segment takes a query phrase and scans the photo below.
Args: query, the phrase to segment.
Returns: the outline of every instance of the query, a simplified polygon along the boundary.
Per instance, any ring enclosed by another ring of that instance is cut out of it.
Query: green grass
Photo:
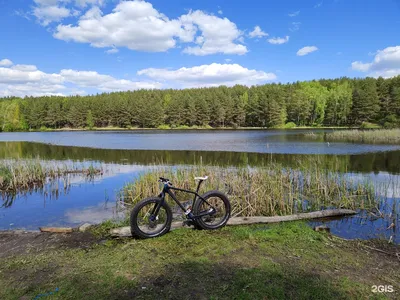
[[[315,232],[303,222],[283,224],[233,227],[215,231],[200,231],[184,229],[177,230],[159,238],[147,240],[110,240],[86,249],[74,248],[43,249],[39,252],[32,251],[26,254],[0,259],[0,299],[19,299],[22,295],[30,299],[40,294],[58,290],[50,299],[318,299],[357,299],[394,297],[399,294],[374,295],[371,291],[371,286],[375,284],[393,285],[396,291],[399,291],[400,275],[395,261],[389,261],[384,257],[377,261],[382,255],[361,250],[358,242],[346,242],[322,233]]]
[[[187,189],[196,189],[195,176],[208,175],[209,179],[202,186],[201,191],[216,189],[227,193],[232,205],[232,216],[258,216],[287,215],[297,212],[317,210],[326,207],[346,208],[351,209],[368,208],[376,204],[375,194],[372,186],[367,182],[355,182],[338,173],[321,170],[317,163],[311,164],[307,167],[299,170],[285,169],[280,165],[271,164],[267,167],[247,168],[224,168],[203,166],[181,167],[174,170],[170,168],[156,167],[140,176],[137,180],[125,186],[121,193],[121,200],[135,204],[141,199],[159,194],[160,188],[158,181],[159,176],[169,178],[176,187]],[[183,201],[191,198],[187,194],[180,200],[180,194],[176,193],[179,200]],[[309,201],[307,205],[303,206],[305,200]]]
[[[341,141],[361,143],[382,144],[400,144],[400,129],[379,129],[377,130],[349,130],[337,131],[325,134],[325,139],[328,141]]]

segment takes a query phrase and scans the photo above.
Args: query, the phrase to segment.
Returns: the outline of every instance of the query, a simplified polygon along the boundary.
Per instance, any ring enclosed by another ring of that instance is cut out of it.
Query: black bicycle
[[[174,187],[168,179],[160,177],[159,182],[162,182],[163,188],[158,197],[152,197],[144,199],[135,205],[131,213],[130,218],[131,232],[133,236],[141,238],[151,238],[160,236],[166,233],[170,230],[173,216],[172,211],[170,207],[165,200],[166,193],[173,199],[182,210],[186,216],[185,223],[199,229],[213,230],[225,226],[230,217],[231,207],[227,196],[222,192],[215,190],[209,191],[201,195],[197,194],[203,181],[207,180],[207,176],[203,177],[195,177],[195,180],[199,180],[196,191],[187,190]],[[192,205],[186,207],[177,200],[174,190],[194,195]]]

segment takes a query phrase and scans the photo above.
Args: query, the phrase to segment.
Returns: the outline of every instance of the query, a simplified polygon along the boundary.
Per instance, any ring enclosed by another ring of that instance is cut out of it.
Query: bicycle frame
[[[199,181],[197,186],[196,191],[187,190],[178,188],[171,186],[167,183],[164,183],[162,192],[158,196],[163,200],[159,204],[155,206],[152,212],[152,216],[157,215],[161,207],[165,201],[165,195],[167,194],[173,199],[186,215],[188,219],[192,219],[192,220],[200,218],[207,215],[211,215],[216,212],[215,208],[203,198],[198,194],[202,181]],[[179,191],[194,195],[192,206],[192,208],[197,198],[199,198],[209,205],[211,208],[210,210],[203,212],[195,216],[190,209],[187,210],[180,202],[176,197],[173,189]]]

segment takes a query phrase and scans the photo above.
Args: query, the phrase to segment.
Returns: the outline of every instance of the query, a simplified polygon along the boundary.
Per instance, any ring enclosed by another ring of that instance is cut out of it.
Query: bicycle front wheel
[[[217,229],[225,226],[228,221],[230,217],[231,209],[230,203],[226,195],[219,191],[214,190],[207,192],[195,201],[193,212],[195,216],[203,215],[196,220],[197,224],[204,229],[209,230]]]
[[[168,232],[170,229],[172,221],[172,212],[169,206],[164,201],[160,207],[158,213],[155,213],[156,209],[161,203],[162,199],[157,197],[152,198],[148,198],[141,201],[134,207],[131,213],[130,219],[131,231],[132,235],[141,238],[149,238],[158,237]]]

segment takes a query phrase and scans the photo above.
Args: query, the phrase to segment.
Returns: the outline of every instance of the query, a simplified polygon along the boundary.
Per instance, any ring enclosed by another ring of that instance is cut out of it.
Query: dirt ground
[[[37,231],[0,231],[0,258],[4,258],[8,256],[26,253],[37,253],[46,250],[62,248],[79,248],[83,249],[88,248],[99,242],[98,238],[88,232],[75,232],[66,234],[48,233],[44,233]]]

